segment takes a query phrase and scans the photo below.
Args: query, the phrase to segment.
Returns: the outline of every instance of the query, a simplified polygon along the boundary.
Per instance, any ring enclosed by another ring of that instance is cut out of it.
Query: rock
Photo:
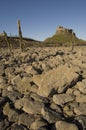
[[[33,100],[45,103],[48,103],[49,102],[48,98],[46,98],[42,97],[35,93],[31,93],[30,96]]]
[[[0,76],[3,76],[5,72],[4,70],[4,66],[0,66]]]
[[[16,100],[21,98],[22,96],[22,94],[16,91],[11,91],[13,92],[8,92],[8,93],[7,97],[13,102],[17,101]]]
[[[10,129],[9,127],[7,130],[27,130],[29,129],[23,126],[24,125],[13,124]]]
[[[33,115],[29,115],[25,113],[21,114],[19,117],[18,124],[21,125],[22,124],[28,128],[30,128],[30,126],[34,121],[35,120]]]
[[[62,110],[59,105],[58,105],[53,102],[52,102],[50,106],[50,108],[58,113],[62,113]]]
[[[0,106],[4,105],[4,104],[6,101],[7,100],[3,97],[0,97]]]
[[[3,111],[4,115],[8,116],[8,120],[11,122],[18,122],[18,120],[19,116],[17,112],[11,108],[9,103],[7,102],[5,106],[3,107]]]
[[[74,108],[74,113],[77,115],[86,115],[86,103],[80,103],[79,106]]]
[[[46,121],[42,119],[36,119],[35,122],[32,123],[30,129],[35,130],[39,130],[40,129],[41,130],[41,128],[48,125]]]
[[[0,130],[7,130],[7,129],[9,125],[9,123],[7,119],[3,119],[5,120],[0,120]]]
[[[19,75],[15,77],[14,78],[12,82],[14,82],[12,83],[16,85],[15,90],[16,90],[23,94],[24,93],[30,90],[31,86],[30,81],[32,80],[28,77],[23,77],[21,80],[21,77]]]
[[[81,94],[77,96],[76,97],[76,101],[79,103],[86,103],[86,95]]]
[[[65,129],[70,130],[70,129],[75,130],[85,130],[86,128],[86,90],[86,53],[86,48],[82,46],[79,47],[75,46],[73,51],[71,51],[69,47],[43,47],[43,48],[36,46],[38,47],[31,47],[27,48],[24,52],[22,52],[18,49],[14,49],[12,53],[8,52],[8,50],[4,49],[0,53],[1,58],[0,63],[0,72],[1,70],[0,77],[0,130],[55,130],[61,130]]]
[[[17,124],[19,117],[19,115],[15,110],[11,109],[10,110],[8,114],[8,120],[11,122],[16,122]]]
[[[44,119],[47,120],[51,125],[51,123],[55,123],[57,120],[61,120],[63,118],[61,114],[54,111],[45,107],[43,109],[42,107],[41,114],[42,114]]]
[[[22,110],[29,114],[40,114],[41,112],[41,110],[44,106],[45,105],[41,102],[31,100],[33,101],[31,101],[27,99],[26,99],[23,106]]]
[[[86,82],[85,84],[86,81],[84,80],[81,81],[83,82],[78,82],[77,85],[77,90],[78,88],[80,92],[84,94],[86,94],[86,84],[85,86]]]
[[[57,121],[55,124],[55,126],[56,130],[79,130],[77,126],[75,124],[66,122],[64,121]]]
[[[10,75],[14,73],[15,69],[16,68],[11,67],[7,67],[5,70],[6,77],[7,75],[10,79]]]
[[[39,88],[37,92],[40,96],[47,97],[52,93],[54,93],[54,91],[57,91],[58,93],[62,93],[66,91],[68,87],[69,87],[76,83],[79,77],[79,76],[76,72],[75,74],[75,70],[73,68],[69,68],[66,66],[60,66],[60,67],[53,69],[47,72],[46,73],[46,74],[39,76],[34,76],[33,78],[33,82],[39,86]]]
[[[73,95],[73,93],[74,89],[72,88],[68,88],[66,92],[66,94]]]
[[[0,89],[4,89],[6,86],[4,78],[0,76]]]
[[[41,112],[41,110],[44,106],[45,105],[41,102],[36,101],[32,100],[29,98],[23,98],[19,100],[18,99],[15,103],[15,107],[18,109],[21,109],[27,113],[30,114],[40,114]]]
[[[75,120],[77,120],[81,125],[81,129],[85,130],[86,128],[86,116],[81,115],[76,117],[75,116]]]
[[[3,108],[3,111],[4,115],[8,115],[11,109],[10,106],[11,105],[7,102]]]
[[[21,84],[21,79],[20,75],[15,76],[12,80],[11,78],[11,81],[12,85],[17,85]]]
[[[53,96],[53,102],[61,106],[65,104],[66,103],[70,102],[74,100],[74,97],[72,95],[66,94],[57,94]]]
[[[37,73],[32,66],[25,66],[25,72],[29,75],[33,75],[37,74]]]
[[[67,105],[63,107],[63,112],[66,118],[67,116],[69,118],[70,116],[70,118],[74,116],[74,113],[72,109]]]
[[[17,99],[14,104],[16,109],[22,109],[24,103],[22,97],[21,99]]]

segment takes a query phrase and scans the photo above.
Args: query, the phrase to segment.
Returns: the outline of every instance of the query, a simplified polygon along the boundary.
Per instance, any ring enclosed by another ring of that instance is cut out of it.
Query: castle
[[[64,26],[60,26],[57,28],[56,35],[59,34],[66,34],[64,33],[69,34],[70,34],[74,36],[76,36],[72,29],[68,29],[63,27]]]

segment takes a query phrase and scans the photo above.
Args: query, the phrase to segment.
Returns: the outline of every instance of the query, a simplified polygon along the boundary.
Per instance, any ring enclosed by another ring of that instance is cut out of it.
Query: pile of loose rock
[[[42,47],[44,48],[38,47],[39,48],[31,47],[33,48],[29,48],[24,52],[20,52],[20,51],[16,49],[11,53],[6,50],[1,49],[0,54],[0,130],[86,130],[86,50],[85,52],[86,46],[85,48],[81,47],[82,48],[76,47],[72,52],[69,48],[65,47],[66,48],[60,47]]]

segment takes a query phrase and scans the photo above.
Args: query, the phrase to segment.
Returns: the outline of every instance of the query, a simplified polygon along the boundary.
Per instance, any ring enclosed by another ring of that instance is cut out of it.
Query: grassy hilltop
[[[64,28],[61,26],[59,26],[56,32],[53,36],[46,39],[45,40],[44,42],[48,44],[52,44],[63,45],[72,45],[70,44],[79,45],[86,44],[86,41],[83,40],[76,37],[76,35],[73,31],[72,29],[68,29]]]

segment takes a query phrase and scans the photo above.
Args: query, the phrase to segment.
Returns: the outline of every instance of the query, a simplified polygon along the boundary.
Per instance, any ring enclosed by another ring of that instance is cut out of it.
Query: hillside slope
[[[72,29],[63,28],[62,26],[59,26],[56,32],[53,36],[48,38],[44,40],[45,43],[52,44],[65,45],[69,45],[73,44],[76,45],[81,44],[79,45],[83,44],[86,44],[86,41],[80,39],[76,37],[76,35],[73,31]]]

